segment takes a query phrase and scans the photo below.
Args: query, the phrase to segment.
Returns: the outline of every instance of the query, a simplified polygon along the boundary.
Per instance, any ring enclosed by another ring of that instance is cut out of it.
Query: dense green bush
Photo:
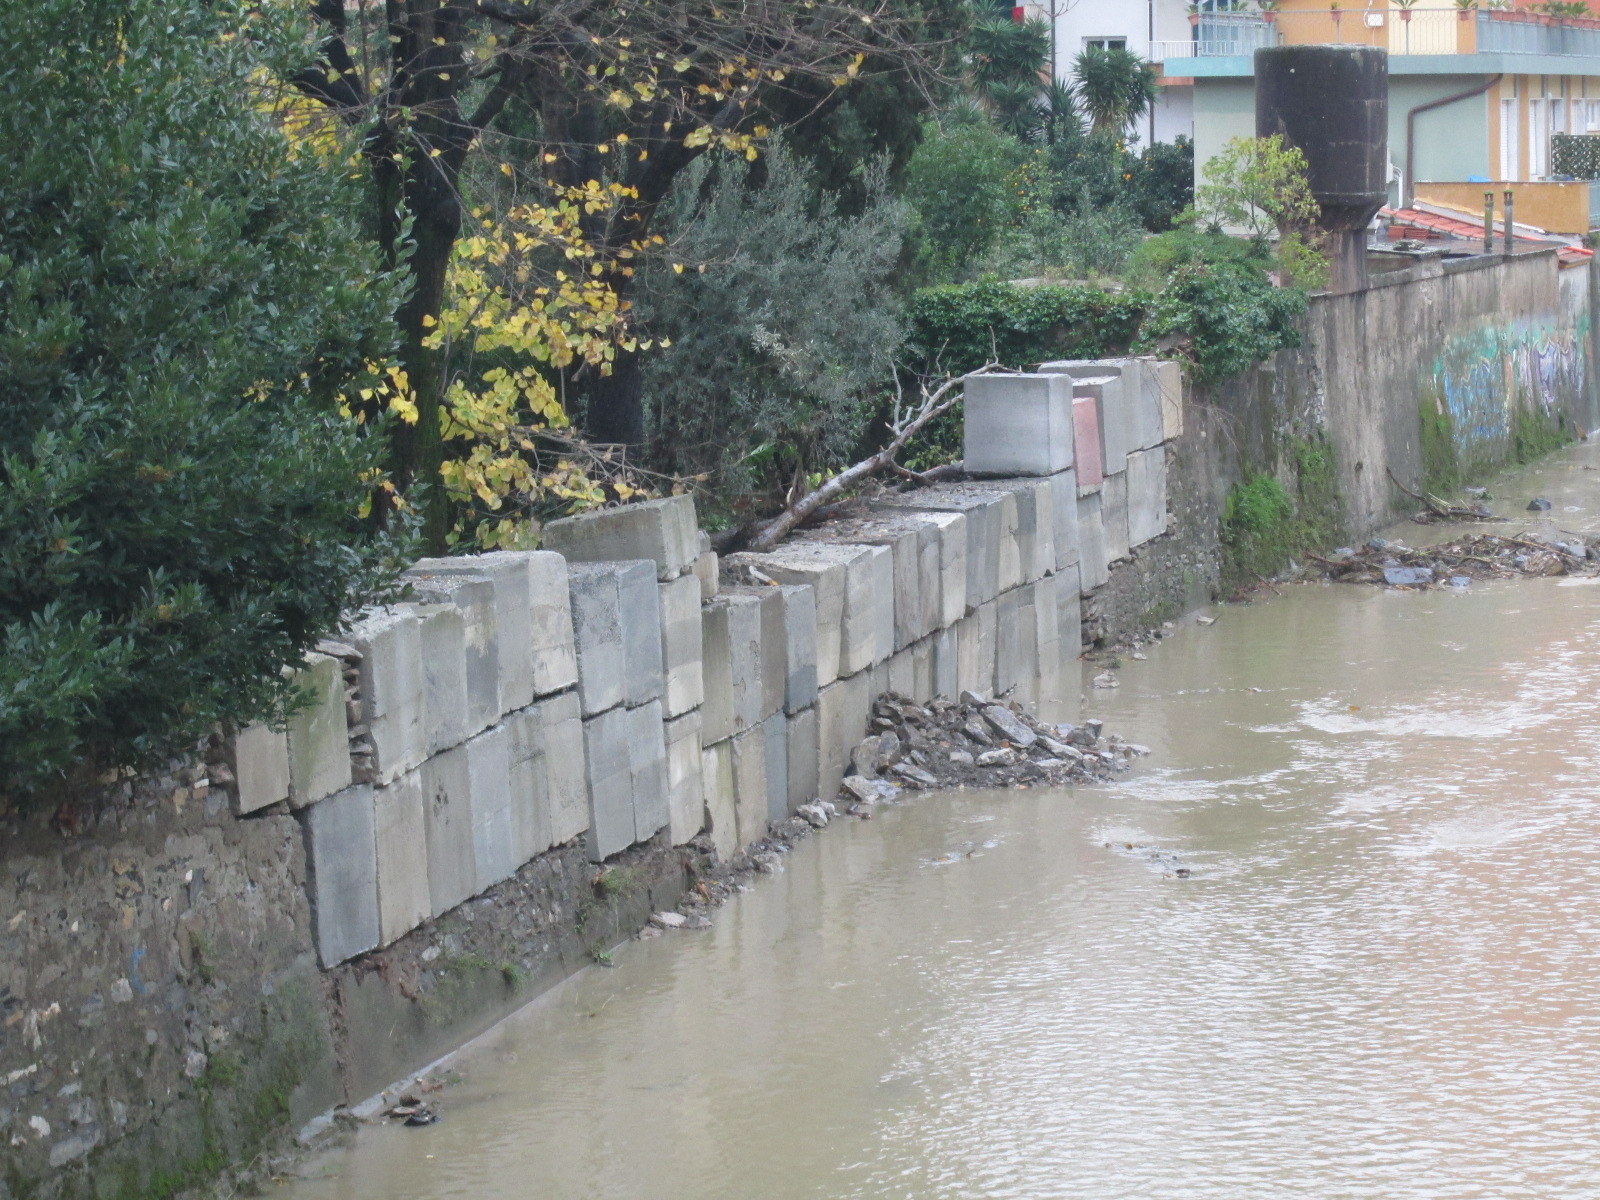
[[[1139,290],[1119,293],[1088,287],[1050,285],[1027,287],[1007,283],[983,282],[921,289],[913,296],[908,311],[912,324],[911,353],[925,373],[965,372],[995,360],[1008,367],[1028,368],[1050,359],[1108,356],[1125,352],[1136,336],[1151,298]]]
[[[1247,263],[1221,262],[1176,267],[1156,296],[1139,335],[1143,347],[1171,346],[1190,358],[1195,378],[1202,383],[1217,383],[1232,377],[1280,351],[1300,345],[1300,332],[1295,320],[1307,310],[1307,293],[1297,288],[1275,286],[1259,268]]]
[[[345,163],[292,155],[252,91],[262,61],[286,71],[307,46],[299,30],[204,0],[38,0],[0,28],[0,479],[0,788],[30,790],[75,769],[142,763],[190,743],[212,726],[280,712],[290,696],[279,674],[380,578],[385,546],[355,519],[379,444],[337,416],[335,397],[365,357],[386,354],[392,291],[358,239]]]
[[[914,213],[910,240],[913,269],[919,281],[942,282],[961,278],[1022,216],[1027,195],[1014,175],[1031,153],[1015,138],[981,119],[951,122],[949,128],[931,127],[907,167],[904,194]]]

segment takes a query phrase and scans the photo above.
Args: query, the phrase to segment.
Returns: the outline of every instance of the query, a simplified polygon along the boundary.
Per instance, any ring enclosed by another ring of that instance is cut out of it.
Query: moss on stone
[[[1422,465],[1422,484],[1425,491],[1444,494],[1453,491],[1463,483],[1462,469],[1452,422],[1448,413],[1434,396],[1425,396],[1419,405],[1420,444]]]
[[[1293,438],[1283,447],[1281,473],[1256,471],[1231,491],[1222,516],[1222,585],[1227,592],[1246,588],[1283,570],[1295,556],[1320,548],[1343,535],[1345,524],[1333,452],[1326,442],[1315,438]]]

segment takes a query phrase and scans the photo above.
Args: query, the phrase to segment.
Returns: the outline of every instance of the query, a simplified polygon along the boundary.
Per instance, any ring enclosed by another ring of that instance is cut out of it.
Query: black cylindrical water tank
[[[1306,155],[1310,186],[1322,210],[1321,226],[1331,231],[1363,229],[1387,198],[1388,172],[1387,128],[1388,114],[1388,52],[1375,47],[1335,45],[1289,45],[1256,50],[1255,57],[1257,137],[1279,135]]]

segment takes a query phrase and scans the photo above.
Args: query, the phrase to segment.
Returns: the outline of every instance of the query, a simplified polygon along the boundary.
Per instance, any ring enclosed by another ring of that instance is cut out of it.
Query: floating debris
[[[1439,585],[1465,589],[1474,580],[1519,577],[1576,576],[1600,576],[1600,536],[1587,538],[1569,534],[1565,541],[1538,537],[1478,534],[1415,550],[1396,541],[1373,540],[1364,550],[1341,549],[1329,557],[1311,556],[1317,573],[1339,582],[1378,584],[1406,588],[1426,588]]]

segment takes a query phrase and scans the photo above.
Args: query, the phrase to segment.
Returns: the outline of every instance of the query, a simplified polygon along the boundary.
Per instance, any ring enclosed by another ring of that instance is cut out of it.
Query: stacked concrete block
[[[1129,530],[1129,476],[1126,471],[1106,476],[1101,493],[1101,515],[1107,565],[1128,558],[1130,553]]]
[[[770,799],[767,764],[768,744],[765,730],[759,726],[736,735],[731,741],[734,787],[735,826],[738,846],[742,848],[767,834],[770,817]]]
[[[702,608],[704,669],[704,738],[709,744],[757,726],[762,718],[762,599],[748,591],[724,592]]]
[[[903,509],[960,514],[964,517],[966,581],[965,611],[969,612],[992,599],[1006,586],[1014,586],[1020,571],[1020,560],[1016,552],[1016,502],[1013,494],[977,485],[940,485],[907,493],[884,496],[873,501],[873,507],[881,509]]]
[[[691,571],[702,550],[693,499],[688,496],[678,496],[592,511],[544,525],[542,535],[544,547],[563,556],[571,564],[646,559],[653,561],[658,580],[667,581]]]
[[[1064,667],[1075,662],[1082,651],[1082,594],[1076,578],[1070,574],[1058,577],[1057,602],[1058,651],[1060,660]]]
[[[719,557],[711,548],[709,537],[702,530],[699,534],[699,552],[691,568],[691,572],[699,582],[702,601],[711,599],[718,593],[720,572]]]
[[[547,696],[571,687],[579,681],[566,561],[558,554],[540,551],[523,553],[528,565],[530,601],[529,629],[534,691],[536,696]]]
[[[1081,487],[1078,502],[1078,528],[1081,552],[1079,565],[1081,591],[1091,591],[1105,583],[1109,577],[1106,537],[1102,521],[1102,494],[1099,488],[1085,493]]]
[[[589,821],[585,748],[580,699],[576,692],[566,692],[535,705],[543,740],[545,790],[548,800],[551,845],[558,846],[571,842],[584,833]]]
[[[585,847],[591,861],[602,861],[632,845],[635,840],[632,761],[629,744],[630,721],[627,709],[615,707],[584,720],[584,740],[589,802],[589,818]]]
[[[645,560],[615,563],[622,628],[624,671],[624,702],[630,706],[639,706],[660,698],[664,687],[661,601],[652,573],[654,565]]]
[[[995,619],[995,665],[992,688],[997,695],[1017,694],[1026,682],[1037,679],[1037,648],[1033,585],[1029,583],[1003,594],[996,600]]]
[[[934,629],[938,617],[942,527],[921,514],[882,512],[836,521],[802,535],[804,541],[828,544],[858,544],[888,547],[893,591],[892,627],[890,653],[905,647]]]
[[[784,711],[788,686],[787,641],[785,598],[779,587],[749,589],[759,604],[758,672],[760,681],[758,719],[763,722],[772,715]]]
[[[1035,623],[1034,639],[1036,648],[1037,668],[1034,673],[1037,678],[1049,678],[1056,674],[1063,659],[1060,638],[1060,596],[1067,585],[1062,575],[1052,575],[1038,581],[1034,586],[1033,604]],[[1076,594],[1075,577],[1070,589]],[[1072,651],[1074,658],[1077,652],[1075,645]]]
[[[467,800],[471,815],[471,837],[473,864],[473,881],[470,894],[475,895],[510,877],[521,864],[517,842],[512,791],[512,730],[503,722],[471,738],[464,746],[467,780]]]
[[[815,705],[818,689],[817,667],[818,629],[815,592],[812,587],[801,585],[782,585],[777,589],[782,600],[785,674],[784,712],[792,714]]]
[[[699,706],[704,696],[701,670],[702,646],[701,591],[698,579],[692,575],[686,575],[658,585],[661,615],[661,651],[664,679],[663,701],[665,715],[670,718],[679,716]]]
[[[347,715],[342,668],[338,660],[320,653],[307,654],[305,666],[292,673],[293,684],[299,691],[310,694],[308,702],[289,718],[286,743],[289,779],[288,799],[294,808],[306,807],[349,787],[352,781]]]
[[[290,786],[288,739],[286,732],[274,730],[263,724],[255,724],[238,731],[228,741],[228,758],[234,773],[237,815],[244,816],[288,799]]]
[[[899,651],[889,659],[889,691],[911,698],[916,688],[914,656],[911,646]]]
[[[462,612],[451,605],[421,605],[410,608],[419,621],[419,642],[423,673],[423,727],[426,752],[430,757],[463,742],[467,735],[466,627]]]
[[[671,817],[662,707],[658,700],[626,711],[631,801],[633,811],[633,842],[645,842],[670,823]]]
[[[1047,363],[1040,367],[1041,372],[1064,374],[1073,377],[1074,397],[1089,397],[1096,400],[1103,470],[1108,475],[1124,470],[1127,450],[1138,447],[1132,443],[1133,406],[1139,387],[1139,375],[1135,359],[1092,361],[1070,360]]]
[[[379,945],[389,945],[431,917],[424,808],[424,796],[420,773],[414,770],[385,785],[372,789],[379,915]]]
[[[787,811],[792,814],[803,804],[810,803],[819,798],[819,731],[818,708],[809,707],[787,715],[785,779],[788,791]]]
[[[1076,481],[1080,491],[1099,487],[1104,476],[1104,468],[1101,446],[1098,403],[1093,396],[1079,396],[1074,399],[1074,419],[1076,458]]]
[[[1163,406],[1160,384],[1157,378],[1157,360],[1142,358],[1128,363],[1124,369],[1130,400],[1130,421],[1129,452],[1153,448],[1164,441]]]
[[[325,969],[378,946],[380,935],[376,834],[372,787],[358,784],[322,798],[304,813],[308,858],[308,886],[319,957]]]
[[[488,580],[492,589],[492,621],[494,636],[489,641],[496,655],[496,685],[498,689],[498,716],[525,708],[535,696],[533,633],[533,581],[528,553],[494,552],[467,557],[422,559],[407,574],[422,595],[440,577]],[[469,676],[471,671],[473,628],[469,613]]]
[[[460,613],[463,624],[463,657],[466,693],[465,732],[469,737],[497,722],[502,714],[495,583],[489,576],[478,573],[459,574],[453,571],[434,573],[413,572],[406,575],[418,600],[425,604],[448,605]]]
[[[832,549],[847,553],[844,608],[841,626],[840,670],[842,674],[852,674],[885,660],[892,651],[894,640],[894,578],[892,554],[887,546],[839,546]]]
[[[413,609],[370,609],[352,628],[349,641],[361,653],[360,672],[361,722],[367,726],[373,750],[374,782],[382,786],[419,767],[428,751],[423,712],[425,690],[420,621]]]
[[[508,746],[509,790],[511,821],[511,856],[515,869],[550,848],[555,842],[552,826],[552,806],[549,791],[549,765],[541,706],[531,706],[509,716],[505,723],[509,740]]]
[[[673,845],[683,845],[698,835],[705,826],[705,789],[703,779],[703,758],[701,738],[701,713],[695,710],[665,722],[663,730],[665,746],[670,840]]]
[[[422,766],[420,773],[423,792],[424,826],[431,915],[438,916],[462,903],[473,895],[476,887],[476,866],[473,841],[473,819],[466,749],[458,745],[431,757]]]
[[[837,794],[853,747],[861,740],[867,727],[871,703],[876,694],[869,694],[870,680],[868,672],[835,681],[820,691],[817,708],[819,745],[819,796],[830,799]]]
[[[1153,399],[1158,423],[1153,427],[1145,427],[1145,435],[1139,448],[1149,449],[1161,443],[1176,440],[1183,432],[1184,383],[1181,367],[1177,362],[1145,357],[1137,360],[1142,390]]]
[[[733,857],[741,848],[737,826],[733,753],[733,742],[729,739],[705,746],[702,752],[702,785],[704,790],[708,833],[718,856],[725,861]]]
[[[937,594],[929,605],[932,616],[929,633],[951,626],[965,615],[968,541],[966,516],[958,512],[929,511],[919,515],[939,529]]]
[[[964,463],[967,473],[977,476],[1048,476],[1073,466],[1072,385],[1070,378],[1057,374],[985,375],[967,380],[964,389]]]
[[[721,595],[702,606],[702,676],[703,680],[702,737],[704,745],[712,745],[732,736],[734,728],[733,685],[733,636],[731,607],[726,596]]]
[[[919,704],[927,704],[935,695],[933,679],[934,637],[930,636],[911,647],[913,689],[909,697]]]
[[[993,690],[996,674],[996,652],[998,599],[980,606],[957,626],[959,640],[957,677],[958,691],[970,691],[987,696]]]
[[[621,704],[624,697],[625,676],[621,604],[614,563],[568,563],[567,569],[570,601],[574,626],[576,655],[579,671],[578,688],[584,715],[592,716]]]
[[[1056,569],[1054,503],[1053,490],[1048,479],[1023,479],[1019,480],[995,481],[995,486],[1010,492],[1014,496],[1017,510],[1016,531],[1020,583],[1031,582]]]
[[[768,803],[767,818],[770,822],[781,822],[790,816],[788,770],[788,721],[786,715],[780,710],[764,719],[761,730],[765,743],[765,771]]]
[[[959,637],[958,626],[954,625],[937,632],[930,640],[931,697],[938,697],[953,700],[959,695]]]
[[[1130,453],[1127,473],[1128,505],[1128,533],[1130,546],[1139,546],[1167,532],[1167,468],[1165,446],[1158,445],[1153,448]]]
[[[789,545],[772,554],[739,553],[723,559],[723,573],[731,583],[772,584],[811,587],[816,624],[815,663],[818,687],[825,686],[839,677],[843,637],[838,632],[844,624],[847,562],[832,552],[835,548],[815,545]]]

